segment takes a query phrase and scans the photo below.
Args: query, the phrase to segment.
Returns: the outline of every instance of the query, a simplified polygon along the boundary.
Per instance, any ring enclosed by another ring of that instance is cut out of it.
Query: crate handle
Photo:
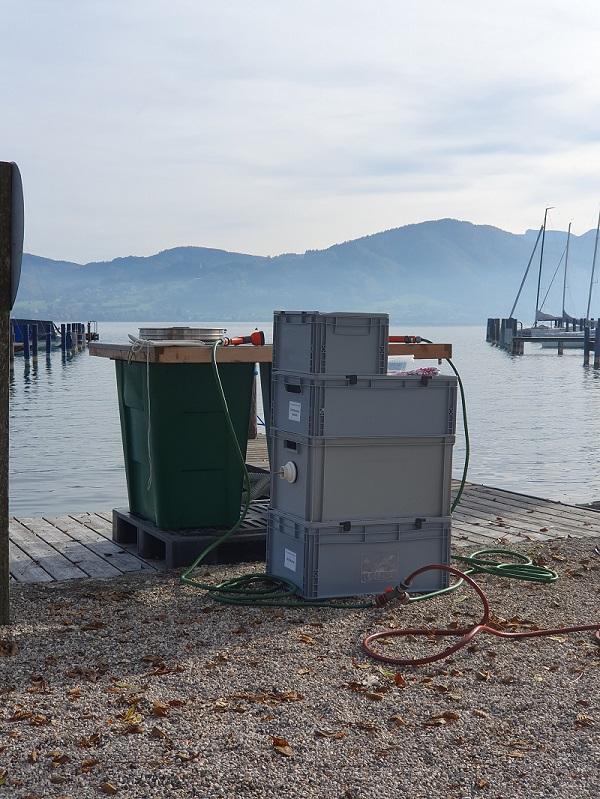
[[[285,383],[285,389],[287,392],[294,393],[298,394],[302,392],[302,386],[300,385],[293,384],[289,384]]]
[[[298,447],[297,442],[296,442],[289,440],[284,440],[284,448],[296,451]]]

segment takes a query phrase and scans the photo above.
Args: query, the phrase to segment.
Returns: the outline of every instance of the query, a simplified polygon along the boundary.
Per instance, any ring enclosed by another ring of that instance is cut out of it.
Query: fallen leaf
[[[186,705],[188,703],[184,700],[175,698],[168,701],[168,705],[171,707],[182,707]]]
[[[150,737],[158,739],[164,739],[168,737],[167,733],[163,730],[157,726],[153,726],[150,732]]]
[[[491,676],[491,672],[489,671],[478,671],[474,674],[478,680],[485,681],[489,680]]]
[[[404,726],[408,723],[405,720],[402,716],[396,714],[391,716],[390,719],[395,725],[399,727]]]
[[[92,620],[92,621],[82,625],[81,629],[85,631],[91,631],[106,628],[107,624],[99,620]]]
[[[482,718],[489,718],[490,716],[488,713],[482,710],[478,709],[475,709],[472,711],[475,716]]]
[[[405,679],[400,673],[396,672],[393,679],[396,686],[402,688],[406,687],[407,684]]]
[[[31,726],[43,726],[51,723],[49,718],[43,714],[36,714],[32,715],[29,722]]]
[[[460,714],[454,711],[445,711],[444,713],[437,715],[433,716],[424,722],[424,726],[444,726],[450,723],[454,723],[456,721],[460,719]]]
[[[80,765],[80,769],[81,773],[89,773],[100,761],[96,758],[92,757],[86,759],[82,761]]]
[[[81,696],[81,690],[79,687],[75,687],[70,689],[67,691],[68,698],[71,700],[75,700],[80,698]]]
[[[21,721],[29,719],[33,716],[32,712],[20,707],[16,707],[13,711],[12,715],[9,717],[8,721],[13,722]]]
[[[114,795],[119,791],[113,784],[109,782],[105,782],[100,785],[100,790],[104,793],[108,795]]]
[[[298,669],[296,673],[299,675],[305,675],[310,674],[310,669],[308,668],[305,667]]]
[[[142,724],[138,723],[131,723],[133,724],[128,724],[123,727],[122,732],[123,735],[132,734],[141,734],[144,732],[144,728]]]
[[[48,683],[46,681],[42,676],[34,676],[31,681],[31,686],[27,690],[28,693],[48,693],[49,691]]]
[[[168,716],[169,710],[169,705],[158,701],[153,702],[152,711],[153,715],[160,717]]]
[[[372,731],[376,729],[376,725],[372,723],[368,722],[359,721],[354,723],[353,727],[354,726],[359,729],[366,731]]]
[[[293,754],[293,750],[286,739],[282,737],[272,737],[272,745],[275,750],[279,753],[287,757],[291,757]]]
[[[141,714],[137,710],[136,706],[132,704],[128,708],[121,716],[121,719],[125,722],[129,724],[138,724],[142,722],[143,718]]]
[[[578,714],[575,721],[576,726],[583,727],[589,727],[594,726],[595,721],[591,716],[583,714]]]
[[[303,643],[307,645],[312,646],[316,644],[317,643],[316,639],[306,634],[299,634],[298,636],[298,640]]]
[[[315,736],[318,737],[338,740],[346,737],[347,733],[342,730],[336,731],[320,729],[315,730]]]
[[[484,778],[478,778],[475,783],[475,785],[478,789],[482,790],[488,788],[490,785],[489,781]]]
[[[87,748],[97,746],[101,743],[101,737],[100,733],[94,733],[89,736],[80,738],[75,744],[80,748]]]
[[[18,651],[18,646],[16,642],[8,639],[0,639],[0,657],[7,657],[16,655]]]
[[[37,750],[33,750],[29,753],[28,758],[28,762],[33,763],[34,763],[38,762],[39,758],[39,753]]]
[[[513,749],[515,750],[511,750],[507,753],[509,757],[516,759],[521,759],[525,757],[525,753],[519,750]]]

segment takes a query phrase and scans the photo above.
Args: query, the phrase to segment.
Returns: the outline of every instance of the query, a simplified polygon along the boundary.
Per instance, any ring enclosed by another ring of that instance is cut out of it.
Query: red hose
[[[423,573],[434,570],[445,571],[462,579],[477,593],[483,605],[483,614],[481,620],[471,628],[454,629],[398,628],[371,634],[363,640],[362,647],[366,654],[375,660],[398,666],[416,666],[428,664],[444,659],[463,648],[480,633],[487,633],[501,638],[518,639],[553,635],[584,631],[595,631],[595,638],[600,644],[600,623],[522,632],[507,632],[495,629],[488,624],[490,611],[488,599],[482,589],[470,576],[451,566],[439,564],[432,564],[417,569],[404,581],[404,585],[409,585],[414,578]],[[372,649],[370,645],[377,640],[405,636],[460,636],[460,641],[438,653],[420,658],[397,658],[380,654]]]

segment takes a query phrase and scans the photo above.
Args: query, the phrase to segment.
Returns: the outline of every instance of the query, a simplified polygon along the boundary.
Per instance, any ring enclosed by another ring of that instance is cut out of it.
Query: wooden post
[[[69,352],[72,350],[73,346],[71,327],[71,323],[67,323],[66,328],[66,348]]]
[[[87,325],[87,339],[88,345],[91,340],[91,324],[88,320]]]
[[[48,358],[51,354],[51,333],[49,329],[46,333],[45,341],[45,345],[46,355]]]
[[[558,355],[561,356],[564,354],[564,340],[560,339],[559,338],[558,345]]]
[[[600,325],[597,325],[595,330],[594,349],[594,354],[593,369],[600,369]]]
[[[0,626],[10,623],[9,592],[10,573],[9,568],[8,492],[9,426],[9,351],[11,291],[11,264],[12,172],[11,165],[7,163],[0,163]]]
[[[22,329],[23,331],[23,343],[24,349],[23,351],[25,360],[28,361],[30,357],[30,337],[31,333],[29,325],[24,325]]]
[[[494,333],[494,341],[496,345],[499,345],[500,341],[500,320],[498,317],[496,320],[495,318]]]
[[[37,324],[31,326],[32,352],[32,357],[37,361],[38,353],[38,328]]]
[[[61,331],[61,350],[64,355],[66,351],[66,327],[64,323],[61,323],[60,329]]]
[[[590,328],[586,325],[584,328],[584,359],[583,366],[589,366],[590,341]]]

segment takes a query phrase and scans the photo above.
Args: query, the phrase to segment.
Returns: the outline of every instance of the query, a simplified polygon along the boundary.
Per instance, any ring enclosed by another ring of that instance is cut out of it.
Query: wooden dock
[[[37,583],[90,578],[106,579],[133,572],[163,570],[162,562],[142,558],[128,548],[112,542],[112,510],[42,518],[14,517],[9,522],[11,580],[21,583]],[[600,513],[594,510],[547,500],[481,485],[469,483],[453,516],[452,539],[455,548],[479,548],[527,543],[538,544],[565,538],[600,538]],[[255,466],[269,468],[264,435],[248,444],[248,462]]]

